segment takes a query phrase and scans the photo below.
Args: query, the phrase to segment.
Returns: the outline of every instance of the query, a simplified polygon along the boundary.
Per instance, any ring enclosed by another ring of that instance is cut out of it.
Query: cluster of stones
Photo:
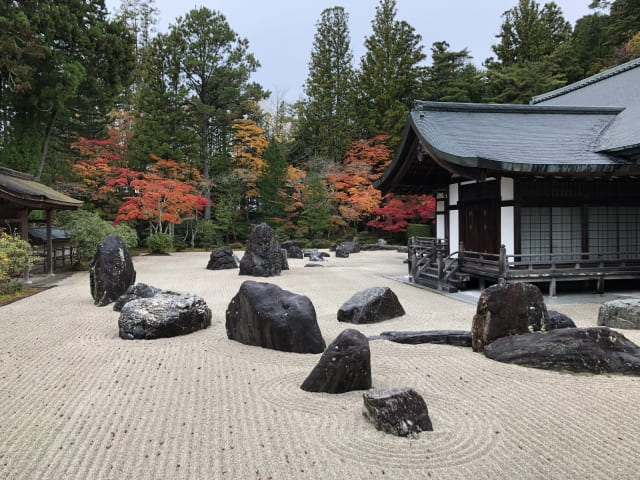
[[[356,329],[345,329],[327,348],[317,322],[316,313],[310,298],[281,289],[276,285],[248,280],[244,282],[228,306],[226,313],[226,330],[228,338],[244,344],[283,351],[302,353],[322,353],[318,362],[300,386],[305,391],[337,394],[357,390],[369,390],[372,385],[369,339]],[[365,415],[381,430],[401,436],[415,435],[419,432],[431,429],[426,404],[416,392],[410,389],[399,389],[391,394],[382,394],[371,392],[365,394]],[[342,306],[338,314],[338,320],[356,323],[371,323],[402,315],[404,311],[396,296],[390,289],[381,287],[359,292]]]
[[[210,326],[212,314],[204,299],[191,293],[179,293],[166,291],[141,283],[135,283],[136,274],[130,254],[122,238],[116,235],[109,235],[99,243],[96,253],[90,263],[90,283],[91,293],[96,305],[104,306],[114,302],[114,310],[120,311],[119,323],[119,336],[124,339],[153,339],[187,334]]]
[[[540,292],[533,284],[492,285],[480,295],[472,325],[472,347],[474,351],[483,352],[489,358],[497,361],[551,370],[595,373],[615,373],[640,375],[640,348],[621,334],[605,326],[577,328],[571,319],[555,312],[550,314],[547,310]],[[605,322],[606,313],[618,307],[605,304],[600,311],[599,325]]]

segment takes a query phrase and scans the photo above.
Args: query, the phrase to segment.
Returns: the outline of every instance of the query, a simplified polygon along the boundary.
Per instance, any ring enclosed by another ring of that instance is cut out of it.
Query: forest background
[[[129,225],[141,239],[161,237],[177,247],[209,247],[245,241],[255,223],[270,223],[281,239],[292,238],[317,246],[348,237],[373,235],[401,241],[409,223],[431,223],[435,206],[431,197],[383,197],[372,185],[383,173],[401,139],[407,115],[415,100],[470,102],[528,103],[532,96],[558,88],[640,56],[640,4],[637,0],[591,1],[591,13],[569,24],[557,4],[521,0],[503,14],[492,56],[476,67],[468,50],[453,51],[445,39],[432,44],[428,53],[413,25],[397,18],[396,0],[380,0],[372,14],[371,31],[365,40],[365,54],[357,61],[352,54],[348,12],[338,6],[325,9],[317,22],[303,98],[291,104],[250,79],[260,65],[245,38],[231,29],[223,13],[201,6],[176,19],[165,34],[154,32],[159,13],[153,0],[123,0],[116,12],[108,12],[103,0],[42,2],[19,0],[0,4],[0,166],[30,173],[41,181],[85,202],[82,213],[57,215],[57,224],[77,229],[87,220]]]

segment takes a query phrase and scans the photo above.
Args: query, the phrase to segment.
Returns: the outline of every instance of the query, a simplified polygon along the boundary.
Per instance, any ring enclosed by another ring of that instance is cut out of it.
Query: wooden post
[[[498,283],[501,284],[506,283],[507,262],[506,261],[506,247],[503,243],[500,248],[499,254],[498,267]]]
[[[604,294],[604,288],[605,280],[604,276],[599,276],[597,282],[597,293],[600,294]]]
[[[28,209],[21,209],[20,216],[20,223],[21,239],[28,242],[29,239],[28,234]],[[27,284],[31,283],[30,276],[30,268],[27,264],[23,270],[23,283]]]
[[[549,288],[549,296],[552,297],[556,297],[556,279],[553,277],[552,277]]]
[[[54,276],[54,257],[53,252],[52,229],[52,212],[49,208],[46,212],[46,228],[47,256],[47,260],[48,276]]]
[[[438,282],[438,290],[441,291],[443,290],[443,278],[444,264],[441,252],[439,251],[438,250],[436,260],[437,260]]]

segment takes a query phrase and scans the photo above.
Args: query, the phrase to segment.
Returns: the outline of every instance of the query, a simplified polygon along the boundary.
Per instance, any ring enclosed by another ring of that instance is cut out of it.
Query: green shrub
[[[111,234],[112,233],[119,235],[125,243],[128,249],[132,249],[138,246],[139,241],[137,231],[133,228],[127,225],[123,224],[118,224],[120,225],[111,226],[112,230]]]
[[[156,233],[147,237],[146,242],[148,248],[150,253],[160,254],[164,254],[169,252],[173,247],[173,241],[172,237],[168,234],[162,233]]]
[[[199,245],[206,250],[211,250],[219,245],[220,231],[217,225],[210,221],[208,221],[201,224],[198,229],[198,233],[196,238]]]
[[[175,250],[179,252],[184,250],[187,248],[187,244],[183,237],[181,236],[174,236],[173,239],[173,246]]]
[[[431,237],[434,235],[432,234],[433,226],[432,225],[420,224],[407,224],[407,238],[416,237]]]
[[[33,249],[29,243],[16,236],[10,235],[4,232],[0,232],[0,283],[9,283],[13,277],[20,275],[24,269],[32,264],[34,254]]]
[[[228,246],[233,250],[244,250],[244,248],[245,248],[243,244],[238,242],[233,242],[235,243],[232,243]]]
[[[62,211],[57,213],[56,218],[56,224],[66,230],[70,235],[70,241],[71,245],[75,250],[74,260],[77,266],[86,266],[96,253],[98,244],[109,234],[116,234],[121,237],[129,249],[135,248],[138,244],[138,235],[135,229],[123,224],[115,226],[109,222],[102,219],[96,213],[83,210],[75,211]]]
[[[0,296],[5,295],[12,295],[19,292],[23,289],[23,284],[18,281],[10,281],[8,282],[0,282]]]
[[[321,249],[328,248],[330,247],[332,243],[330,240],[324,239],[315,239],[310,242],[311,249],[312,248]]]

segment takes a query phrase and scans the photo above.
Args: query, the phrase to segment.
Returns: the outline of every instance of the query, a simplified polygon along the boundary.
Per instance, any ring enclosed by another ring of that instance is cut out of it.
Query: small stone
[[[379,430],[398,436],[416,438],[421,431],[434,431],[425,400],[412,388],[395,388],[374,390],[363,394],[364,405],[363,414]]]

